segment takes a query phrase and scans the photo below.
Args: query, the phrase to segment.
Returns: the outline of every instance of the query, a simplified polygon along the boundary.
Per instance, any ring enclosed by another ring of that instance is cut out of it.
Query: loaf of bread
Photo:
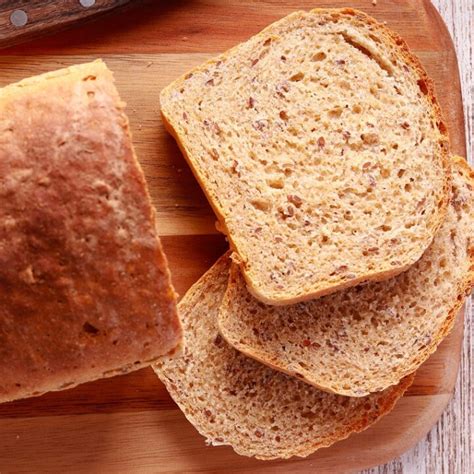
[[[142,172],[133,150],[127,119],[111,73],[103,62],[97,61],[27,79],[0,90],[0,402],[70,387],[91,380],[141,368],[180,346],[182,334],[168,268],[155,227],[155,217]]]
[[[312,301],[285,307],[265,306],[250,295],[237,267],[233,267],[228,289],[221,308],[219,326],[224,338],[237,349],[273,367],[297,376],[321,389],[348,396],[362,396],[387,388],[414,371],[429,357],[452,328],[457,313],[474,283],[474,173],[463,158],[453,158],[453,181],[452,196],[446,219],[431,245],[420,260],[408,271],[386,282],[373,283],[353,288]]]
[[[419,259],[430,243],[444,217],[449,193],[449,164],[446,127],[442,119],[431,81],[401,38],[363,13],[349,9],[319,9],[309,12],[297,12],[271,25],[253,38],[195,69],[165,88],[161,94],[162,115],[166,126],[177,141],[218,216],[251,292],[261,301],[271,304],[288,304],[314,298],[368,281],[384,280],[406,270]]]
[[[219,334],[217,324],[218,311],[227,285],[230,262],[225,254],[188,292],[178,306],[184,329],[185,348],[182,357],[171,359],[163,358],[154,367],[158,375],[187,418],[211,445],[230,445],[239,454],[263,459],[286,458],[293,456],[306,456],[320,448],[328,446],[354,432],[362,431],[390,410],[413,380],[412,376],[405,378],[400,384],[385,391],[362,398],[350,398],[326,393],[296,379],[275,371],[243,355],[227,344]]]

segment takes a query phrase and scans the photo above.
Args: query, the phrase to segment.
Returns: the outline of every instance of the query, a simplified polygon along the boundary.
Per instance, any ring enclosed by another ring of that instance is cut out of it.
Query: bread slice
[[[453,193],[446,220],[429,248],[422,257],[410,270],[386,282],[373,283],[353,288],[309,302],[283,307],[265,306],[251,296],[237,267],[233,267],[228,289],[221,308],[219,326],[222,334],[228,342],[240,351],[286,373],[297,375],[309,383],[327,391],[349,396],[362,396],[387,388],[418,368],[434,351],[451,329],[457,313],[474,283],[474,174],[463,158],[454,158],[453,163]]]
[[[217,322],[218,312],[227,285],[230,262],[226,254],[193,286],[178,305],[184,328],[185,346],[183,357],[163,360],[154,365],[154,369],[187,418],[211,445],[230,445],[239,454],[263,459],[286,458],[293,456],[306,456],[320,448],[328,446],[354,432],[362,431],[390,410],[412,382],[413,376],[406,377],[400,384],[385,391],[363,398],[350,398],[326,393],[287,375],[275,371],[243,355],[225,343],[218,331]]]
[[[261,301],[271,304],[287,304],[315,298],[369,280],[382,280],[406,270],[421,257],[442,222],[449,196],[449,164],[446,127],[442,119],[431,81],[401,38],[363,13],[349,9],[319,9],[309,12],[296,12],[271,25],[253,38],[181,77],[161,92],[161,106],[164,123],[178,143],[221,221],[250,290]]]
[[[0,89],[0,402],[70,387],[91,380],[141,368],[163,355],[174,351],[180,343],[182,334],[166,259],[155,229],[155,215],[147,190],[144,176],[134,153],[124,106],[114,85],[112,74],[103,62],[97,61],[34,77]]]

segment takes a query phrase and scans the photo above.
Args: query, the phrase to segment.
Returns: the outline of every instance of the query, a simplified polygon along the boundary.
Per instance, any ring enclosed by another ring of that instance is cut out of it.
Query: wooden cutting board
[[[165,133],[159,117],[158,97],[161,88],[183,72],[256,33],[271,22],[299,8],[352,6],[364,10],[400,33],[417,53],[436,84],[439,96],[451,133],[453,152],[465,155],[465,137],[457,63],[450,37],[439,15],[428,0],[379,0],[375,7],[371,0],[333,1],[184,0],[171,2],[157,1],[119,16],[0,52],[0,86],[30,75],[102,57],[116,74],[118,89],[127,104],[137,152],[144,169],[158,213],[159,226],[177,289],[182,295],[227,247],[224,239],[216,231],[212,212],[173,140]],[[413,446],[433,425],[451,397],[458,370],[462,329],[462,314],[454,330],[435,355],[419,370],[414,384],[392,413],[366,431],[306,458],[283,462],[265,462],[239,457],[228,447],[210,448],[186,420],[150,369],[91,383],[69,390],[0,406],[0,472],[217,472],[348,472],[385,462]]]

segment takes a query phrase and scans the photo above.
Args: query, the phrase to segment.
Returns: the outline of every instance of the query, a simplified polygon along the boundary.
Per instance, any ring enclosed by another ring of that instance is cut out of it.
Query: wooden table
[[[474,386],[472,378],[473,372],[473,347],[474,343],[473,332],[474,331],[472,297],[467,305],[465,320],[465,331],[461,363],[457,384],[453,398],[440,419],[428,435],[407,453],[387,464],[362,472],[366,474],[436,474],[440,473],[467,474],[474,472],[473,401]],[[458,57],[463,94],[466,125],[467,153],[469,161],[473,165],[474,94],[473,59],[474,25],[474,0],[432,0],[443,17],[452,36]],[[378,0],[380,5],[384,0]]]
[[[471,306],[469,306],[467,314],[466,331],[464,351],[464,355],[458,387],[455,398],[439,422],[425,441],[420,442],[417,447],[398,459],[382,467],[377,468],[364,472],[383,473],[436,473],[447,472],[455,474],[466,474],[472,472],[470,446],[471,440],[470,436],[469,401],[470,391],[472,387],[468,376],[470,371],[470,367],[469,352],[472,344],[471,313]],[[455,40],[458,47],[459,61],[462,69],[462,76],[464,88],[465,105],[468,122],[468,137],[472,127],[472,92],[469,88],[472,84],[469,80],[469,74],[472,74],[470,69],[469,46],[472,40],[468,35],[471,18],[468,11],[468,4],[472,4],[472,0],[438,0],[435,4],[439,7],[447,22],[448,26],[454,34]],[[110,394],[109,407],[113,411],[119,412],[130,408],[129,403],[135,403],[139,405],[144,394],[138,391],[146,386],[152,390],[157,384],[156,378],[151,374],[150,378],[144,386],[143,382],[144,372],[142,372],[131,376],[127,379],[129,383],[124,385],[121,395],[123,395],[122,399],[112,390]],[[74,410],[78,425],[88,414],[80,412],[83,404],[87,405],[94,404],[94,392],[87,391],[87,387],[76,390],[76,400],[78,403]],[[63,411],[64,406],[60,402],[56,407],[55,402],[56,399],[54,394],[49,398],[50,402],[48,413],[53,415],[49,421],[58,420]],[[158,75],[153,74],[153,90],[159,90],[159,84],[155,84],[157,77],[161,79],[163,83],[161,86],[174,77],[175,72],[163,68]],[[141,102],[135,103],[137,110],[134,109],[132,101],[132,106],[129,111],[133,123],[137,123],[138,112],[143,112],[152,106]],[[370,0],[367,0],[368,9],[372,8],[375,16],[378,7],[379,10],[385,8],[384,3],[390,4],[392,9],[397,8],[398,3],[393,0],[378,0],[378,5],[370,6]],[[142,74],[147,74],[151,78],[153,71],[153,62],[145,62],[150,59],[145,53],[141,59],[142,63],[147,65],[143,67]],[[128,31],[133,25],[128,26],[122,22],[124,30],[120,36],[122,40],[121,46],[124,54],[128,54],[129,43],[123,41],[123,38],[127,38]],[[63,437],[64,424],[59,420],[59,427],[56,431],[58,436],[55,440],[58,444],[69,442],[67,437]],[[181,274],[177,275],[179,281],[182,285],[191,283],[197,275]],[[24,54],[42,54],[37,45],[25,45]],[[93,38],[84,37],[85,49],[89,48],[91,53],[95,53]],[[139,143],[148,129],[145,127],[142,133],[141,124],[137,126],[135,138]],[[124,72],[127,78],[126,82],[132,90],[135,84],[133,73]],[[102,387],[120,388],[120,384],[113,381],[103,381]],[[169,250],[176,254],[176,249],[172,249],[173,241],[172,235],[170,239],[165,237],[165,244]],[[213,219],[210,218],[204,222],[208,226],[204,229],[206,232],[213,228]],[[69,428],[73,434],[79,429],[75,422],[69,424]],[[423,37],[423,31],[418,32],[416,28],[413,30],[414,38]],[[148,172],[153,171],[153,163],[143,163]],[[59,45],[66,51],[69,47],[66,39]],[[449,95],[450,87],[446,81],[443,85],[445,93]],[[25,71],[21,73],[21,76],[34,73],[31,69],[25,67]],[[80,61],[81,56],[69,58],[76,62]],[[38,60],[40,72],[41,68],[45,66],[41,64],[41,56]],[[435,382],[427,385],[427,390],[434,387]],[[28,470],[34,470],[34,464],[30,465],[28,461]],[[300,6],[308,7],[308,1],[302,2]],[[20,445],[26,442],[17,435]],[[425,39],[425,47],[429,50],[430,44]],[[123,472],[127,472],[127,467],[121,464]],[[53,59],[60,65],[62,58]],[[21,71],[22,64],[21,61],[16,64]],[[58,394],[59,401],[66,394]],[[42,409],[41,406],[37,406],[36,414]],[[150,184],[153,188],[155,180],[151,179]],[[398,418],[395,423],[397,427],[400,425]],[[458,139],[457,149],[460,149],[460,142]],[[469,136],[469,153],[470,151],[471,141]],[[154,464],[153,469],[161,469]],[[138,458],[135,456],[135,460],[141,465]],[[190,433],[194,435],[194,431],[189,428]],[[71,37],[66,33],[63,38]],[[258,0],[252,0],[257,6]],[[161,225],[168,225],[164,220]],[[181,259],[186,262],[186,255]],[[216,3],[221,0],[217,0],[209,3]],[[183,37],[182,40],[186,41],[188,37]],[[148,32],[154,36],[156,32]],[[96,38],[100,39],[100,35],[96,34]],[[134,385],[133,380],[139,381]],[[113,404],[117,401],[120,406]],[[165,204],[169,204],[164,197]],[[204,221],[199,220],[201,226]],[[181,268],[178,264],[174,268]],[[39,403],[32,400],[32,404]],[[85,400],[80,399],[82,394]],[[30,455],[27,460],[33,459]],[[241,34],[245,37],[245,31]],[[148,142],[145,139],[142,144]],[[178,169],[178,172],[186,170]],[[149,397],[149,401],[155,399]],[[28,431],[24,429],[26,436]],[[38,439],[40,445],[42,440]],[[48,448],[47,444],[42,446]],[[174,33],[173,40],[176,39]],[[151,178],[156,178],[156,176],[151,176]],[[444,395],[448,397],[450,393]],[[162,402],[161,398],[157,402]],[[54,410],[59,410],[58,414]],[[381,462],[379,457],[377,462]],[[9,472],[7,467],[5,472]],[[169,78],[165,77],[168,73]],[[199,203],[204,204],[203,200]],[[129,443],[126,447],[130,448]],[[208,260],[210,265],[211,259]],[[113,58],[109,59],[113,62]],[[183,171],[183,175],[187,174]],[[193,224],[193,222],[185,224]],[[86,453],[80,453],[86,455]]]

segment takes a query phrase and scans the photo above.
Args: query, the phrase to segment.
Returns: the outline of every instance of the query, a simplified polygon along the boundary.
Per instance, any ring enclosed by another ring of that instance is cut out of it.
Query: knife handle
[[[0,48],[4,48],[39,37],[52,32],[67,28],[74,23],[81,22],[110,12],[131,2],[131,0],[58,0],[54,1],[48,0],[0,0]]]

